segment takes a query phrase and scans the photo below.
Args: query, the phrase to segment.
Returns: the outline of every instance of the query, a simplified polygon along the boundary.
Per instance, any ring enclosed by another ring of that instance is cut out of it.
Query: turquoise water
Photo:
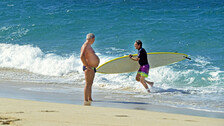
[[[135,98],[141,98],[152,99],[150,103],[181,107],[186,107],[196,109],[202,109],[208,111],[215,111],[224,112],[224,25],[224,0],[211,0],[197,1],[191,0],[185,1],[171,0],[148,0],[144,1],[114,0],[87,0],[83,1],[67,0],[16,0],[12,1],[2,0],[0,2],[0,70],[1,80],[13,80],[25,82],[52,83],[78,85],[84,85],[83,73],[81,69],[82,64],[79,58],[81,46],[85,40],[86,34],[90,32],[96,34],[96,40],[93,46],[101,60],[101,64],[111,59],[132,53],[137,53],[133,45],[135,40],[139,39],[143,41],[143,47],[149,52],[178,52],[188,54],[192,59],[191,61],[185,60],[175,64],[151,70],[150,75],[148,79],[155,82],[155,91],[150,95],[146,95],[145,91],[141,85],[135,81],[135,73],[131,73],[116,75],[107,75],[97,74],[94,85],[95,87],[106,91],[110,90],[123,92],[133,94]]]

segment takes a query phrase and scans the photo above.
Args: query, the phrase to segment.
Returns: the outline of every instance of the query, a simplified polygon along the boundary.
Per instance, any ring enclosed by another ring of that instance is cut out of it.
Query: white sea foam
[[[4,40],[13,40],[17,38],[20,38],[27,34],[29,31],[29,29],[23,27],[22,28],[20,24],[13,26],[4,26],[0,28],[0,33],[2,32],[3,34],[7,34],[7,37],[1,37],[0,35],[0,39],[1,38]]]
[[[4,26],[0,28],[0,31],[5,31],[11,28],[11,26],[8,27]]]
[[[0,67],[2,67],[20,69],[28,70],[28,71],[39,74],[53,76],[61,76],[68,73],[75,72],[79,71],[78,67],[82,64],[81,63],[79,59],[78,59],[73,55],[69,57],[64,57],[53,54],[44,54],[41,50],[40,48],[31,46],[32,45],[20,45],[4,44],[0,44]]]

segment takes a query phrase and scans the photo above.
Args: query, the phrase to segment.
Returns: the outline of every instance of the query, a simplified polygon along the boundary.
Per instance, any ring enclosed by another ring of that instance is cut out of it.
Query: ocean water
[[[133,101],[140,99],[152,104],[194,109],[205,111],[219,112],[224,113],[224,0],[187,0],[183,1],[175,0],[115,0],[86,0],[82,1],[72,0],[16,0],[12,1],[2,0],[0,2],[0,81],[17,81],[27,83],[27,82],[58,85],[69,85],[73,88],[68,88],[57,90],[46,88],[25,88],[22,90],[29,90],[41,92],[62,92],[66,93],[74,91],[78,87],[83,87],[84,83],[84,75],[82,71],[82,64],[80,60],[80,49],[85,40],[86,33],[93,33],[97,36],[93,47],[100,58],[100,64],[114,58],[129,54],[137,53],[134,47],[134,41],[139,39],[143,41],[143,46],[147,52],[176,52],[188,54],[192,61],[186,60],[167,66],[156,68],[150,70],[148,80],[155,82],[155,86],[148,95],[141,84],[135,81],[135,77],[136,73],[116,74],[101,74],[97,73],[94,83],[94,89],[116,94],[117,93],[131,96]],[[117,100],[124,100],[126,98],[117,96]]]

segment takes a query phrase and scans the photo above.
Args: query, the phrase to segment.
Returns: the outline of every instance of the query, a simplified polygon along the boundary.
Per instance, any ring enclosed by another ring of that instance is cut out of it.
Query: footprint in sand
[[[191,120],[186,120],[184,121],[191,122],[197,122],[199,121]]]
[[[16,121],[20,121],[22,119],[16,119],[10,118],[0,117],[0,124],[3,125],[9,125],[14,122]]]
[[[13,113],[17,114],[21,114],[25,112],[8,112],[5,114],[15,114]]]
[[[59,111],[51,110],[41,110],[41,112],[57,112]]]
[[[128,115],[114,115],[117,117],[128,117]]]

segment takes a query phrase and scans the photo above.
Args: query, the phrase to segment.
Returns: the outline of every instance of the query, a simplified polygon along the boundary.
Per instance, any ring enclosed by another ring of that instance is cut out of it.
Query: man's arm
[[[87,67],[88,65],[88,64],[85,57],[86,47],[87,46],[84,46],[81,52],[80,57],[83,64],[83,65]]]
[[[132,57],[134,56],[130,54],[129,56],[130,58],[131,59],[135,61],[139,61],[141,59],[137,57],[136,58]]]

